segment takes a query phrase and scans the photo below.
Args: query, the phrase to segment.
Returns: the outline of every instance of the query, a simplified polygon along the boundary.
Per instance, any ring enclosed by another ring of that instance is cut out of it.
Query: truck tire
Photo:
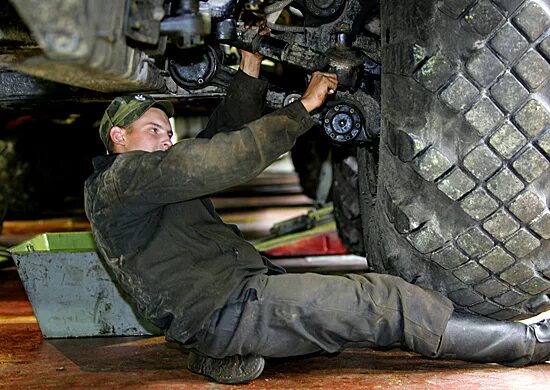
[[[0,226],[7,214],[18,217],[35,210],[35,202],[31,201],[28,180],[29,182],[29,165],[21,155],[19,149],[19,142],[14,138],[5,138],[0,140]]]
[[[333,181],[327,201],[332,201],[334,209],[334,215],[339,236],[346,248],[352,253],[360,255],[365,254],[358,188],[358,168],[354,150],[347,147],[332,146],[318,128],[316,128],[299,137],[291,152],[291,156],[295,170],[298,175],[304,194],[312,199],[316,200],[322,163],[332,158],[332,169]]]
[[[323,135],[318,127],[314,128],[297,138],[296,142],[291,151],[291,157],[295,170],[298,175],[301,186],[305,195],[316,201],[320,173],[322,164],[330,158],[330,152],[331,146],[323,137]]]
[[[338,234],[347,249],[351,252],[357,255],[365,255],[365,250],[363,232],[358,180],[358,164],[355,150],[350,150],[349,148],[335,147],[332,154],[333,161],[332,162],[333,177],[332,190],[332,200],[334,209],[334,213]]]
[[[92,173],[91,159],[95,156],[104,153],[104,149],[97,137],[96,122],[99,115],[96,110],[91,109],[81,114],[69,124],[59,123],[69,116],[64,111],[60,112],[52,109],[51,113],[36,112],[32,118],[15,118],[10,126],[4,124],[3,133],[0,139],[0,218],[16,219],[41,218],[45,216],[66,216],[82,209],[83,196],[82,185],[88,175]],[[74,147],[74,136],[78,137],[80,147]]]
[[[370,264],[378,271],[396,274],[413,283],[439,291],[450,298],[460,310],[498,319],[517,319],[531,316],[550,308],[550,109],[548,105],[550,68],[550,2],[546,0],[385,0],[381,6],[383,42],[382,65],[382,127],[377,195],[373,223],[369,224],[367,238]]]

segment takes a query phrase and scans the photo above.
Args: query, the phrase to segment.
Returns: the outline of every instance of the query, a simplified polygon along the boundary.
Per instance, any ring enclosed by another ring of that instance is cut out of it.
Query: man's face
[[[165,112],[160,109],[154,107],[149,109],[137,120],[130,126],[130,131],[126,131],[126,146],[125,151],[139,150],[151,152],[162,150],[163,152],[172,146],[171,138],[173,134],[172,128],[168,117]]]

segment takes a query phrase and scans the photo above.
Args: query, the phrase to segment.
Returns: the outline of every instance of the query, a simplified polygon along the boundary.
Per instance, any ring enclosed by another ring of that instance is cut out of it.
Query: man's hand
[[[251,77],[258,78],[260,73],[261,65],[263,58],[262,54],[256,53],[252,53],[248,51],[240,49],[241,56],[240,69]],[[258,35],[266,35],[270,34],[271,30],[265,25],[265,21],[261,22],[257,22],[256,26],[246,26],[247,29],[251,28],[258,29]]]
[[[307,111],[310,112],[320,107],[326,99],[327,95],[334,93],[338,84],[338,80],[336,74],[332,73],[314,72],[306,90],[300,99]]]
[[[252,77],[257,78],[259,77],[263,56],[258,53],[252,53],[248,51],[240,49],[241,55],[240,69],[245,73]]]

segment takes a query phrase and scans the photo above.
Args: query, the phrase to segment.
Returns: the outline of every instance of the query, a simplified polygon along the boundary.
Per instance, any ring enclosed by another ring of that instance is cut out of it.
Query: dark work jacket
[[[308,113],[299,101],[260,118],[266,83],[238,71],[226,97],[213,114],[203,135],[208,137],[182,140],[166,151],[147,152],[139,151],[96,157],[93,162],[95,171],[85,182],[85,208],[99,251],[108,267],[131,298],[138,311],[158,326],[167,329],[167,338],[185,342],[199,330],[214,311],[224,306],[230,296],[251,276],[268,273],[268,265],[255,248],[242,238],[237,228],[223,223],[208,200],[207,195],[248,181],[256,176],[283,153],[292,147],[297,137],[311,127],[313,123]]]

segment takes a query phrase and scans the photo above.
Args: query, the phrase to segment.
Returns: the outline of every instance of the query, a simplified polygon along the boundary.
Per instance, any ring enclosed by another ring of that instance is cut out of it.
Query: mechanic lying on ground
[[[350,347],[403,345],[426,356],[454,358],[478,362],[495,362],[515,366],[544,362],[550,355],[550,320],[533,325],[498,321],[454,312],[451,301],[437,293],[420,288],[394,276],[374,274],[338,276],[325,276],[317,274],[289,274],[260,255],[241,235],[236,226],[224,224],[207,198],[208,194],[249,181],[292,147],[297,137],[313,126],[309,113],[322,105],[329,91],[338,87],[335,74],[315,72],[301,99],[265,116],[261,116],[267,82],[258,79],[261,57],[243,51],[241,65],[224,100],[214,112],[205,130],[195,139],[186,139],[172,146],[170,118],[173,114],[172,104],[140,95],[117,98],[107,107],[99,132],[109,154],[93,159],[95,171],[85,183],[85,206],[99,250],[121,286],[128,292],[140,313],[166,332],[166,338],[180,343],[190,351],[188,368],[221,383],[241,383],[257,378],[263,370],[264,358],[304,355],[323,351],[334,352]]]

